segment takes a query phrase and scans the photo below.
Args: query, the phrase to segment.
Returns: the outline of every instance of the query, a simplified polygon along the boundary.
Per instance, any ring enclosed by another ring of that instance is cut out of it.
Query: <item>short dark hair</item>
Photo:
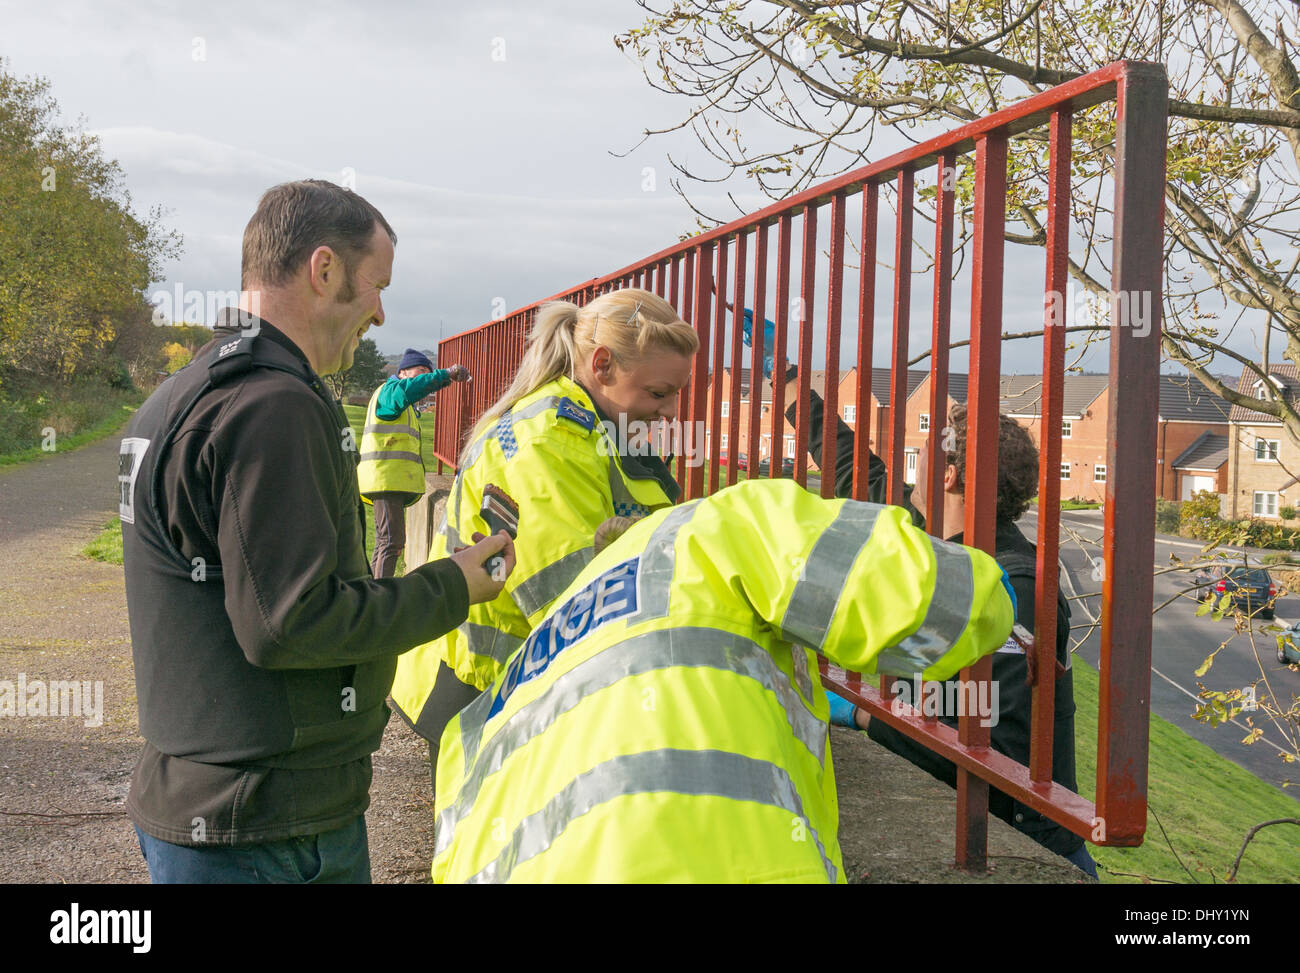
[[[312,179],[280,184],[264,192],[244,232],[242,246],[241,287],[246,289],[253,285],[274,286],[285,284],[319,246],[328,246],[338,253],[345,266],[349,282],[356,263],[369,252],[376,224],[382,227],[395,245],[397,235],[377,208],[355,192],[323,180]]]
[[[997,520],[1014,522],[1027,509],[1038,490],[1039,453],[1027,430],[1010,417],[999,415]],[[967,406],[959,402],[949,413],[948,424],[953,434],[950,438],[953,445],[946,453],[946,462],[956,467],[958,485],[963,485],[966,461],[967,423]],[[945,438],[941,432],[940,440],[941,446]]]

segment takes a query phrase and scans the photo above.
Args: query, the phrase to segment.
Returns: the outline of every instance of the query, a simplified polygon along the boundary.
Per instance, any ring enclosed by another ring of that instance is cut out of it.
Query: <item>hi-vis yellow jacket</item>
[[[649,517],[600,554],[568,588],[493,685],[449,724],[442,738],[437,772],[435,882],[844,882],[827,723],[828,709],[814,653],[850,669],[943,679],[1002,645],[1012,629],[1013,609],[998,562],[981,551],[931,539],[902,508],[820,498],[787,481],[750,481]]]
[[[421,498],[425,490],[425,472],[421,454],[419,416],[414,406],[409,406],[394,420],[382,420],[377,413],[378,399],[384,386],[380,385],[371,396],[363,429],[357,471],[360,492],[365,503],[372,503],[369,494],[392,491],[410,494],[409,506]]]
[[[448,500],[446,518],[433,547],[443,557],[471,541],[474,531],[490,532],[480,513],[485,485],[496,484],[515,500],[520,510],[515,567],[501,595],[491,603],[472,605],[466,622],[440,640],[416,647],[400,657],[391,696],[399,711],[417,731],[435,739],[443,727],[421,727],[421,715],[432,688],[441,658],[462,681],[482,689],[489,685],[555,599],[593,558],[593,532],[607,519],[616,515],[639,517],[672,503],[657,480],[629,478],[619,460],[617,446],[598,421],[593,403],[580,385],[561,377],[526,396],[502,417],[493,431],[466,449]]]

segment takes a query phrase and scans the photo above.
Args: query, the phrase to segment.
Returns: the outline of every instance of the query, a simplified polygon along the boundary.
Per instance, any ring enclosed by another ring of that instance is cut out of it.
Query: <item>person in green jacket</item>
[[[420,500],[425,490],[424,469],[420,444],[419,401],[452,383],[466,381],[471,377],[463,364],[447,369],[435,369],[429,358],[417,350],[407,348],[395,373],[372,395],[363,432],[358,469],[359,486],[363,499],[374,506],[376,546],[372,564],[373,575],[378,578],[392,577],[405,543],[404,508]]]

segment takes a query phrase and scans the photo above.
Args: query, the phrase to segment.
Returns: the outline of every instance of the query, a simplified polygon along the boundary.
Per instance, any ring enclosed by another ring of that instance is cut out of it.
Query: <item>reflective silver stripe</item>
[[[896,645],[887,648],[878,655],[877,671],[893,675],[910,675],[922,671],[939,660],[960,638],[968,624],[972,608],[974,581],[970,557],[967,551],[959,545],[938,541],[931,536],[930,540],[936,561],[935,587],[920,628]]]
[[[400,459],[413,461],[417,463],[421,462],[419,454],[407,451],[393,450],[383,451],[364,453],[360,454],[359,461]]]
[[[782,625],[786,638],[820,651],[850,572],[860,553],[869,540],[883,506],[850,500],[845,502],[834,520],[824,529],[810,552],[801,577],[791,597]]]
[[[458,529],[461,522],[461,498],[463,486],[464,466],[454,479],[452,495],[449,506],[448,523],[454,525],[448,534],[449,539],[455,537],[457,547],[463,546],[458,533]],[[454,549],[449,549],[448,554],[453,553]]]
[[[631,621],[642,621],[666,616],[668,612],[669,593],[675,570],[675,541],[678,530],[693,517],[700,502],[699,498],[673,509],[653,531],[641,555],[637,586],[638,590],[638,611]]]
[[[467,622],[458,627],[458,631],[467,641],[469,651],[475,655],[487,657],[503,665],[523,643],[523,639],[502,631],[494,627]]]
[[[487,443],[495,437],[495,432],[487,434],[480,438],[477,442],[466,448],[460,459],[460,469],[467,469],[475,464]]]
[[[807,819],[797,787],[784,769],[772,763],[716,750],[699,751],[664,749],[616,757],[575,778],[539,811],[523,819],[515,829],[507,846],[494,861],[468,880],[472,883],[506,882],[516,867],[545,852],[574,820],[605,803],[625,795],[661,792],[700,796],[717,796],[782,808],[804,821],[819,852],[829,881],[835,882],[837,872],[812,824]]]
[[[434,536],[444,538],[445,549],[444,553],[449,555],[455,552],[462,544],[457,530],[451,525],[445,504],[443,514]],[[429,561],[433,560],[433,550],[431,545]]]
[[[420,437],[420,429],[408,425],[385,424],[381,425],[368,425],[363,427],[363,435],[368,434],[408,434],[418,438]]]
[[[807,656],[802,646],[792,643],[791,648],[792,665],[795,681],[806,700],[813,703],[813,685],[810,677]]]
[[[462,745],[466,775],[454,804],[444,810],[437,820],[437,855],[449,846],[457,824],[470,812],[486,779],[503,767],[510,755],[549,729],[562,716],[586,698],[630,676],[679,667],[702,667],[731,672],[754,680],[778,698],[794,735],[824,767],[827,724],[818,719],[799,696],[766,648],[738,634],[700,626],[649,631],[604,649],[554,680],[544,693],[515,712],[480,755],[478,751],[493,692],[489,692],[461,713]]]
[[[513,598],[524,616],[528,618],[554,601],[569,585],[594,557],[594,548],[588,547],[570,553],[549,564],[518,584],[513,591]]]

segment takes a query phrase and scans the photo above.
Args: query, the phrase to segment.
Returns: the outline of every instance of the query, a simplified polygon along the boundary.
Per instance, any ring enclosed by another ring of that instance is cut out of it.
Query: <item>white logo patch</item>
[[[119,514],[122,524],[134,524],[134,494],[136,479],[144,456],[150,444],[150,440],[132,437],[123,439],[120,448],[118,481],[119,489]]]

